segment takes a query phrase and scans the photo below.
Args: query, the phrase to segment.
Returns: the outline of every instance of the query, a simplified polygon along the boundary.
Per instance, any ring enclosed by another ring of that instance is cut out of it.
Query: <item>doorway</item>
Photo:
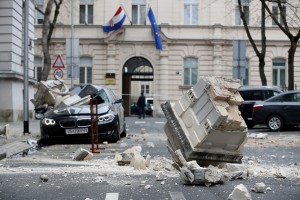
[[[146,59],[142,57],[132,57],[125,63],[123,67],[123,71],[122,96],[124,102],[123,104],[125,111],[125,116],[130,116],[131,114],[131,103],[133,102],[132,98],[133,94],[140,94],[141,90],[144,88],[140,87],[145,85],[141,84],[142,83],[153,82],[153,78],[154,74],[153,71],[153,67],[150,62]]]

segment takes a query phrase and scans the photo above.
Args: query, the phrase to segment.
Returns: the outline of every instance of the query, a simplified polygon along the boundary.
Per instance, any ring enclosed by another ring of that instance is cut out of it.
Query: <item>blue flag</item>
[[[156,48],[160,50],[162,50],[162,45],[159,32],[158,27],[156,23],[155,17],[151,8],[151,6],[148,12],[148,17],[151,23],[154,33]]]

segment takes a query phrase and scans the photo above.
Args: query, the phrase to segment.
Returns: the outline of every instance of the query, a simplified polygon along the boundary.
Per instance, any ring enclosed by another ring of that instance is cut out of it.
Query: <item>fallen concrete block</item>
[[[252,200],[251,194],[249,193],[247,189],[243,184],[240,184],[236,186],[235,185],[234,189],[231,193],[228,198],[228,200]]]
[[[93,156],[94,155],[90,152],[82,148],[78,148],[74,154],[73,159],[74,160],[78,161],[91,160]]]
[[[243,101],[238,91],[239,80],[226,79],[221,77],[201,77],[199,81],[181,97],[178,101],[172,102],[168,101],[160,105],[166,117],[167,121],[164,127],[164,130],[168,138],[168,149],[174,160],[179,166],[183,165],[175,151],[179,149],[187,162],[192,160],[201,161],[226,162],[241,163],[242,158],[241,151],[247,140],[247,127],[239,111],[238,107]]]
[[[16,141],[0,146],[0,156],[1,154],[3,158],[5,153],[6,157],[10,157],[14,155],[16,155],[22,153],[23,155],[27,155],[28,151],[33,147],[24,142],[18,141]]]

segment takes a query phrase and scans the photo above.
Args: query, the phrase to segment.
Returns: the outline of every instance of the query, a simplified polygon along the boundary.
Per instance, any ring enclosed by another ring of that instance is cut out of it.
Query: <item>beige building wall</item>
[[[130,58],[138,56],[147,59],[153,67],[154,77],[151,88],[154,99],[154,115],[159,116],[163,115],[159,105],[168,100],[173,101],[178,100],[181,96],[190,86],[184,85],[184,73],[183,68],[185,57],[198,58],[198,76],[204,76],[211,75],[232,78],[233,53],[232,40],[248,40],[243,26],[235,26],[235,0],[218,1],[212,0],[198,1],[198,25],[184,25],[184,0],[146,1],[146,4],[151,6],[159,26],[163,45],[163,51],[156,50],[151,26],[147,16],[146,25],[131,25],[131,1],[94,0],[94,24],[79,25],[79,0],[74,3],[74,37],[80,40],[79,55],[92,57],[93,67],[93,84],[105,84],[105,73],[116,73],[116,84],[110,86],[116,94],[122,96],[123,72],[123,66]],[[265,72],[267,77],[268,85],[272,85],[272,59],[277,58],[283,58],[287,61],[289,42],[286,36],[276,27],[272,26],[272,21],[268,19],[267,38],[268,42]],[[59,54],[66,60],[66,38],[70,38],[71,34],[70,1],[64,1],[50,47],[52,60]],[[121,4],[124,8],[128,17],[125,21],[121,29],[108,33],[102,32],[102,25],[112,17]],[[247,41],[246,56],[249,60],[249,85],[261,85],[258,69],[258,59],[249,42]],[[255,1],[251,1],[250,12],[251,31],[256,42],[260,42],[260,33],[259,22],[260,8]],[[35,43],[35,55],[42,57],[41,44],[41,37],[42,25],[36,25],[35,35],[37,39]],[[295,57],[295,84],[300,85],[299,72],[300,56],[299,50]],[[131,94],[131,101],[135,101],[140,92],[136,84]],[[65,76],[66,83],[71,85],[71,80]],[[52,69],[48,78],[53,78]],[[74,79],[74,83],[79,84],[78,79]],[[288,81],[286,69],[286,83]],[[64,69],[64,75],[68,70]]]

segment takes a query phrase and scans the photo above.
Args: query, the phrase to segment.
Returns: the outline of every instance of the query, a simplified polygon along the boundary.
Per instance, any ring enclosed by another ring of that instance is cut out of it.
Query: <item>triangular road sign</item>
[[[55,68],[65,68],[65,66],[62,59],[60,55],[59,54],[56,58],[54,63],[52,67]]]

